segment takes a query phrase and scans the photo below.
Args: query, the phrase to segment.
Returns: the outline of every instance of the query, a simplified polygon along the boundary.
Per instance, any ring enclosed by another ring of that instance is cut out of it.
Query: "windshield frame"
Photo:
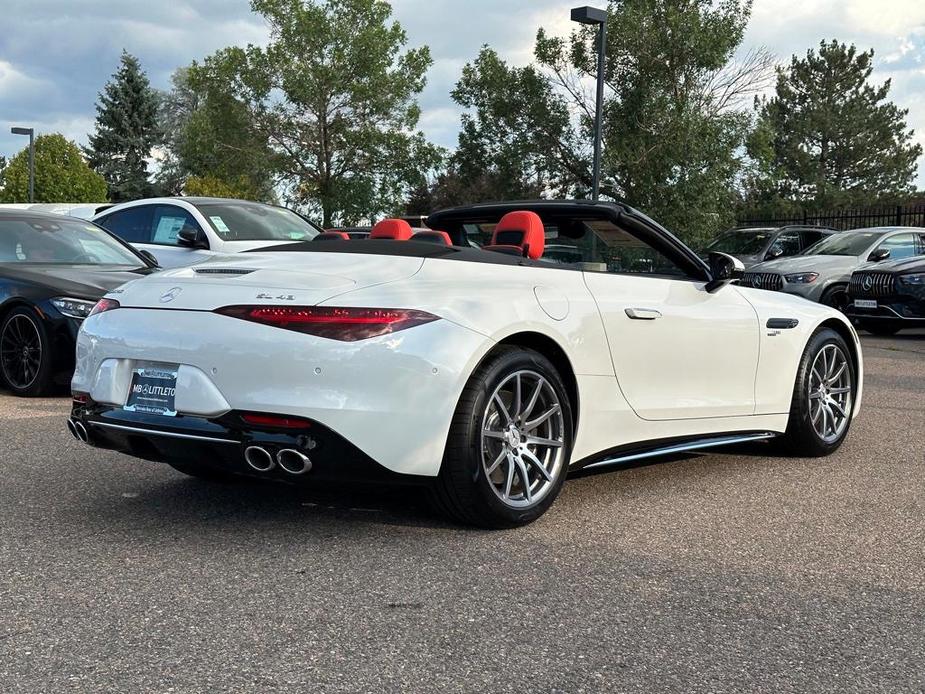
[[[42,261],[20,260],[0,260],[0,265],[5,265],[13,267],[44,266],[77,267],[109,268],[152,269],[158,268],[157,264],[152,262],[131,245],[93,221],[67,215],[47,214],[40,214],[26,211],[21,213],[0,214],[0,235],[2,235],[2,225],[6,222],[20,221],[29,224],[37,223],[70,224],[83,227],[85,231],[91,231],[88,227],[93,227],[92,231],[100,233],[135,259],[135,263],[75,262]],[[34,233],[43,233],[36,229]]]
[[[312,241],[323,229],[303,215],[291,209],[286,207],[250,201],[227,199],[229,200],[213,200],[191,203],[199,213],[217,239],[225,243],[246,242],[262,242],[273,243],[278,242],[295,243]],[[221,214],[216,211],[224,208],[261,208],[285,213],[294,217],[306,225],[314,234],[301,239],[282,236],[267,238],[260,237],[242,238],[238,237],[230,238],[225,235],[229,232],[219,229],[213,217],[217,216],[221,219]]]

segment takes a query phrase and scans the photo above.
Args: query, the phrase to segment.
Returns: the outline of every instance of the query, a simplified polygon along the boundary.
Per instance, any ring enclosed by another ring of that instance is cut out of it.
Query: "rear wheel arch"
[[[537,332],[521,332],[510,335],[499,342],[497,346],[484,357],[489,358],[498,347],[521,347],[534,350],[547,358],[557,370],[565,385],[572,414],[573,435],[577,435],[579,416],[579,399],[577,381],[571,362],[563,348],[552,338]]]

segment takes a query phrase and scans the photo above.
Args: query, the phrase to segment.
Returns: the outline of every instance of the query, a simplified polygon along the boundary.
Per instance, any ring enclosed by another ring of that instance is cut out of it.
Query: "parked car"
[[[58,215],[27,211],[0,209],[0,383],[17,395],[34,396],[45,394],[55,386],[69,383],[74,365],[75,339],[79,325],[103,295],[129,281],[151,273],[155,267],[155,263],[91,222]]]
[[[112,205],[101,201],[100,203],[6,203],[0,204],[0,209],[53,213],[75,217],[88,220]]]
[[[847,318],[828,307],[729,284],[742,263],[727,255],[713,254],[711,268],[661,226],[626,205],[605,202],[540,201],[468,206],[432,214],[427,227],[444,230],[456,246],[406,240],[411,230],[403,220],[383,220],[367,241],[342,240],[277,246],[148,276],[104,298],[81,328],[70,431],[84,443],[170,464],[186,474],[208,478],[256,477],[297,483],[330,478],[425,485],[437,506],[459,521],[493,527],[517,526],[541,516],[557,496],[568,470],[613,464],[662,454],[778,437],[799,456],[827,455],[840,446],[861,401],[863,367],[858,337]],[[546,242],[597,249],[591,265],[543,262]],[[492,225],[492,242],[482,250],[465,246],[470,225]]]
[[[925,253],[925,229],[906,227],[879,227],[846,231],[826,238],[797,256],[764,262],[749,269],[740,282],[744,286],[793,294],[845,311],[848,303],[848,289],[851,273],[865,263],[888,259],[900,260]]]
[[[726,253],[739,259],[748,268],[764,261],[797,255],[824,238],[838,232],[834,229],[812,226],[792,226],[777,227],[748,227],[732,229],[721,234],[706,247],[705,252],[716,251]]]
[[[877,335],[891,335],[905,328],[925,327],[925,256],[904,259],[883,261],[863,268],[853,273],[849,285],[849,302],[846,312],[863,329]]]
[[[235,253],[271,245],[311,240],[322,230],[300,215],[285,208],[247,201],[218,198],[185,197],[181,198],[151,198],[116,205],[95,216],[93,220],[136,248],[151,252],[163,268],[184,266],[201,262],[216,254]]]

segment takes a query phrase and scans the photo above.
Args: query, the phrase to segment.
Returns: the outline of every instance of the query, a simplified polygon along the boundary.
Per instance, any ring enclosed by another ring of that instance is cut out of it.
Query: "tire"
[[[787,431],[780,442],[788,453],[804,457],[817,457],[831,454],[839,448],[850,430],[857,386],[857,376],[851,350],[841,336],[833,330],[821,327],[812,336],[808,342],[800,361],[794,386]]]
[[[53,361],[50,349],[51,342],[42,320],[33,309],[24,306],[15,308],[5,317],[0,325],[0,380],[16,395],[26,397],[38,397],[46,394],[51,390],[53,383]]]
[[[885,322],[865,321],[860,323],[860,327],[867,332],[877,336],[890,336],[894,335],[900,331],[901,326]]]
[[[190,463],[170,462],[169,465],[174,469],[188,476],[205,481],[229,484],[238,482],[242,480],[242,476],[227,472],[211,467],[194,463]]]
[[[848,305],[847,285],[836,285],[826,289],[823,293],[820,299],[820,303],[844,313]]]
[[[432,503],[440,512],[458,522],[488,528],[509,528],[525,525],[539,518],[551,505],[559,493],[566,477],[573,437],[571,405],[562,378],[551,362],[538,352],[522,348],[504,347],[490,354],[471,376],[463,392],[453,417],[440,473],[429,491]],[[518,380],[521,394],[518,407],[515,397]]]

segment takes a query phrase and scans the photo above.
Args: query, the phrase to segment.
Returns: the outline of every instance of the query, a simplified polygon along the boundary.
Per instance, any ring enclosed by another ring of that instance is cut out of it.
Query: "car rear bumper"
[[[93,403],[74,402],[69,427],[76,438],[95,447],[112,450],[155,462],[192,465],[229,473],[293,483],[344,481],[355,483],[424,484],[432,477],[398,473],[386,468],[344,438],[319,422],[305,420],[305,426],[293,429],[249,426],[235,410],[214,418],[177,415],[172,417],[127,411],[121,408]],[[279,451],[295,451],[307,460],[307,470],[294,472],[277,463]],[[272,464],[266,469],[254,467],[247,460],[246,451],[253,447],[266,451]]]

